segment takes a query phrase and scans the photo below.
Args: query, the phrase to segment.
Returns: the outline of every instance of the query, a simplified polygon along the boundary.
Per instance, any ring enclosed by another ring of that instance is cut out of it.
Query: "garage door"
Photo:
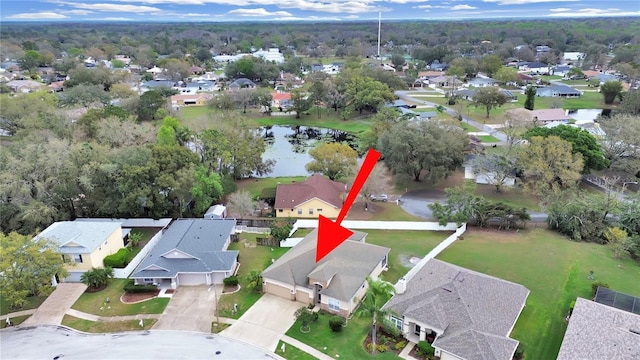
[[[179,274],[178,277],[178,285],[205,285],[206,283],[206,275],[204,274]]]

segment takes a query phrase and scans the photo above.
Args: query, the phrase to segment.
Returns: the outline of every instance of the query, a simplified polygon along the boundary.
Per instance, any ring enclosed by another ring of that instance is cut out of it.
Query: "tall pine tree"
[[[523,107],[529,110],[534,110],[534,106],[536,93],[536,88],[532,86],[528,86],[525,92],[526,96],[526,99]]]

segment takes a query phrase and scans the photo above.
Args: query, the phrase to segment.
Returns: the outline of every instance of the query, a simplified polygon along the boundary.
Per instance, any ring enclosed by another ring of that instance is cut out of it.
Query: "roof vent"
[[[442,289],[450,293],[452,292],[451,286],[450,288],[449,285],[446,285],[442,287]]]
[[[633,329],[629,329],[630,332],[636,334],[636,335],[640,335],[640,330]]]

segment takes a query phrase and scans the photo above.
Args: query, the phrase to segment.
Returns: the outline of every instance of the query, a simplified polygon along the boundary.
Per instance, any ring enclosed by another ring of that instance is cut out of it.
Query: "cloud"
[[[491,3],[497,3],[497,5],[525,5],[534,3],[561,2],[576,2],[581,0],[483,0],[484,2]]]
[[[553,17],[578,17],[601,16],[640,16],[640,11],[622,11],[616,8],[601,9],[593,8],[585,8],[577,10],[573,10],[569,12],[557,12],[547,15]]]
[[[443,9],[447,9],[451,8],[449,6],[435,5],[419,5],[412,8],[425,9],[429,9],[436,8]]]
[[[376,3],[391,3],[402,4],[412,2],[423,2],[429,0],[388,0],[386,1],[378,0],[277,0],[178,0],[114,0],[121,2],[128,2],[148,4],[168,4],[195,5],[216,4],[234,6],[275,6],[281,9],[294,9],[304,11],[309,11],[335,13],[360,13],[384,11],[389,11],[393,9],[382,6],[377,6]]]
[[[229,11],[228,14],[236,15],[240,16],[257,17],[272,16],[285,17],[289,17],[294,16],[290,13],[285,11],[278,11],[270,12],[262,8],[257,8],[253,9],[237,9]]]
[[[35,13],[22,13],[14,14],[5,18],[12,19],[22,19],[34,20],[57,19],[62,19],[67,18],[67,16],[53,12],[39,12]]]
[[[566,12],[572,10],[569,8],[551,8],[553,9],[549,9],[549,11],[554,12]]]
[[[106,3],[79,3],[63,1],[58,1],[54,3],[63,5],[67,5],[78,9],[82,9],[95,11],[110,12],[118,12],[141,13],[151,13],[162,12],[159,8],[147,6],[133,5],[126,4]]]
[[[460,10],[470,10],[477,9],[477,7],[471,6],[466,4],[462,4],[460,5],[456,5],[451,7],[450,10],[455,10],[453,11]]]
[[[87,15],[93,13],[92,11],[84,10],[66,10],[62,11],[59,11],[64,14],[75,15]]]
[[[123,17],[107,17],[105,18],[96,19],[94,20],[105,21],[131,21],[134,19]]]

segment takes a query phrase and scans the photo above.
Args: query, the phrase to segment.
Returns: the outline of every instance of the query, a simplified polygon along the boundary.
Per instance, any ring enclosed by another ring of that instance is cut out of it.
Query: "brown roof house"
[[[357,307],[367,290],[366,276],[376,278],[386,268],[390,249],[385,247],[365,243],[367,233],[355,231],[353,235],[317,263],[315,262],[317,235],[316,228],[300,242],[262,272],[263,282],[263,291],[281,297],[306,304],[313,304],[328,312],[346,317],[350,315]]]
[[[276,209],[276,217],[315,218],[320,214],[328,218],[336,218],[340,212],[347,189],[347,185],[339,182],[333,181],[319,174],[315,174],[300,183],[282,184],[277,185],[274,208]]]
[[[539,126],[554,122],[561,122],[568,123],[573,119],[562,109],[548,109],[530,110],[522,108],[506,110],[507,121],[526,126]]]
[[[524,286],[470,270],[435,259],[430,259],[419,270],[410,272],[411,277],[400,279],[396,286],[396,293],[382,308],[391,311],[390,320],[410,342],[429,341],[435,349],[435,355],[443,359],[489,360],[512,360],[519,342],[508,337],[525,305],[529,292]]]

